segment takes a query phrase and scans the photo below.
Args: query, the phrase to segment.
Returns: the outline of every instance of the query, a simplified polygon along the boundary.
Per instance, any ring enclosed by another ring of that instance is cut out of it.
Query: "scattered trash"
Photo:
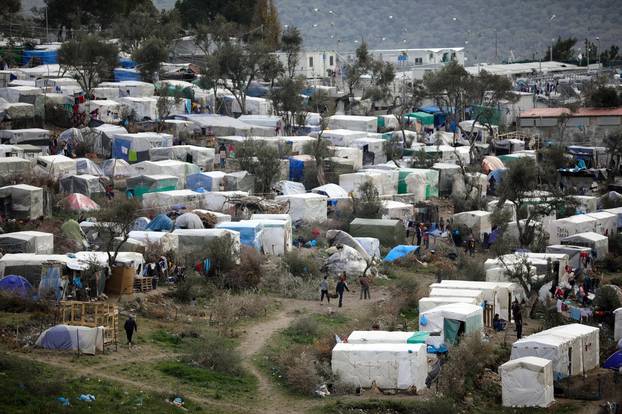
[[[62,406],[66,407],[71,405],[69,399],[61,396],[56,399],[62,404]]]
[[[96,399],[94,395],[90,394],[81,394],[79,398],[78,398],[80,401],[91,402],[95,401]]]
[[[315,390],[315,394],[320,397],[322,397],[322,398],[330,395],[330,393],[326,385],[327,384],[322,384]]]

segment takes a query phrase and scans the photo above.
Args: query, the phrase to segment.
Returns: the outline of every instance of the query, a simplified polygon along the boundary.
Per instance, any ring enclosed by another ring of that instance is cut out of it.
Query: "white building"
[[[337,53],[334,51],[303,51],[299,54],[295,74],[297,76],[301,75],[308,79],[316,79],[329,77],[338,70],[337,59]],[[287,67],[287,54],[282,52],[277,52],[275,55],[284,66]]]

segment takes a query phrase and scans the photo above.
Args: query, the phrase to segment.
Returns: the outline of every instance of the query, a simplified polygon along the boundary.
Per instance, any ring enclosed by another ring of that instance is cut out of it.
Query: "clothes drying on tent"
[[[398,245],[391,249],[387,254],[384,259],[384,261],[391,262],[405,257],[414,252],[418,250],[419,246],[405,245]]]
[[[163,214],[159,214],[146,226],[145,231],[171,231],[174,226],[173,222],[167,215]]]
[[[21,276],[13,275],[8,275],[1,279],[0,280],[0,291],[3,292],[17,295],[26,298],[30,296],[33,292],[33,288],[29,281]]]
[[[67,196],[62,202],[63,206],[68,209],[74,211],[80,211],[85,212],[97,210],[101,207],[87,196],[79,193],[74,193]]]
[[[93,355],[98,351],[103,352],[104,346],[104,327],[91,328],[82,326],[60,325],[56,325],[44,331],[39,337],[36,342],[36,346],[46,349],[55,350],[69,350],[78,351],[82,353]]]

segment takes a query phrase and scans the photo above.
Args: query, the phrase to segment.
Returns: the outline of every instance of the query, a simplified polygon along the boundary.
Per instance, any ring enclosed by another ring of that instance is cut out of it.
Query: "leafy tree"
[[[151,37],[143,42],[132,54],[132,58],[137,62],[139,70],[143,76],[150,81],[157,81],[159,77],[160,66],[162,62],[166,61],[169,55],[169,46],[162,40],[155,37]]]
[[[224,17],[227,21],[234,22],[243,26],[250,27],[256,10],[257,0],[177,0],[175,4],[175,8],[179,13],[184,26],[190,26],[195,27],[201,24],[207,24],[215,19],[219,15]]]
[[[380,218],[380,211],[382,207],[382,202],[381,202],[378,190],[374,184],[368,181],[360,185],[358,191],[358,196],[354,197],[353,203],[354,213],[356,217],[375,219]]]
[[[175,106],[179,104],[184,96],[184,92],[182,87],[175,87],[172,91],[165,87],[160,89],[158,99],[156,103],[156,107],[158,115],[158,132],[162,132],[165,127],[165,119],[169,117]]]
[[[103,241],[99,248],[107,252],[109,266],[112,267],[115,263],[119,252],[121,248],[129,238],[129,234],[133,227],[135,221],[140,215],[140,206],[138,202],[133,199],[124,199],[122,200],[116,200],[104,206],[95,213],[97,231]]]
[[[247,171],[255,176],[255,183],[256,191],[260,194],[266,194],[270,192],[272,184],[280,170],[280,155],[278,150],[272,146],[259,141],[248,139],[236,147],[236,157],[240,164],[240,168]]]
[[[363,99],[371,99],[373,102],[389,100],[391,97],[391,87],[395,78],[395,69],[392,64],[378,60],[373,60],[370,64],[369,71],[371,75],[371,86],[367,89],[363,95]]]
[[[611,108],[620,106],[622,103],[622,98],[618,94],[616,89],[611,87],[604,86],[600,86],[592,92],[588,98],[588,105],[592,107],[603,108]]]
[[[398,120],[399,128],[402,134],[403,144],[407,141],[405,132],[406,122],[404,115],[411,112],[420,106],[426,95],[426,91],[422,81],[420,80],[414,80],[411,82],[401,82],[399,89],[398,95],[394,96],[392,105],[387,112],[389,114],[394,114]]]
[[[279,43],[281,35],[281,27],[278,14],[278,11],[274,4],[273,0],[257,0],[256,5],[256,9],[252,25],[255,34],[260,34],[260,37],[270,50],[275,50],[279,47]]]
[[[619,52],[619,47],[615,45],[611,45],[609,49],[607,50],[602,51],[600,55],[600,59],[603,66],[607,66],[611,63],[616,61],[621,58],[620,57]]]
[[[618,129],[604,137],[604,144],[608,150],[609,158],[609,166],[616,171],[620,168],[620,163],[622,156],[622,129]]]
[[[550,60],[566,62],[573,60],[575,58],[574,51],[574,47],[577,42],[577,38],[571,37],[561,39],[561,35],[557,40],[552,47],[552,60],[551,57],[551,49],[547,48],[543,55],[543,60]]]
[[[430,96],[436,101],[437,105],[447,113],[449,119],[453,119],[457,121],[464,118],[465,109],[471,103],[473,92],[473,78],[461,65],[454,61],[448,64],[438,71],[428,73],[424,75],[424,84]]]
[[[361,77],[367,73],[370,67],[370,65],[373,59],[369,52],[367,42],[363,42],[356,50],[354,62],[350,63],[346,65],[346,82],[350,96],[354,97],[354,90],[360,83]]]
[[[113,34],[120,39],[120,49],[128,53],[132,54],[141,46],[143,42],[150,38],[157,38],[168,44],[176,37],[180,30],[180,22],[178,14],[174,11],[167,12],[165,11],[159,12],[150,7],[139,7],[130,12],[127,17],[118,19],[113,26]]]
[[[270,83],[270,87],[273,88],[274,86],[275,80],[283,75],[285,71],[283,64],[279,60],[274,54],[268,54],[263,60],[261,64],[260,71],[263,80]]]
[[[94,35],[86,35],[86,36],[63,43],[58,53],[58,57],[60,65],[72,73],[89,98],[92,94],[92,89],[102,80],[111,78],[112,70],[116,66],[118,57],[118,50],[115,45],[107,42]]]
[[[499,198],[498,206],[502,208],[506,201],[510,201],[518,213],[522,212],[526,216],[516,215],[516,223],[519,236],[519,243],[521,247],[528,248],[535,239],[536,233],[536,224],[545,216],[574,204],[574,202],[562,192],[556,184],[540,180],[541,174],[534,160],[529,158],[523,158],[510,163],[497,190]]]
[[[218,79],[218,85],[229,91],[233,95],[240,107],[242,114],[246,114],[246,100],[247,92],[252,82],[261,75],[261,69],[267,59],[275,59],[269,54],[265,45],[261,42],[244,43],[227,39],[216,46],[216,50],[212,54],[212,58],[208,69],[212,71],[215,79]]]
[[[533,319],[538,299],[538,293],[541,287],[554,279],[554,275],[550,272],[536,279],[536,269],[526,256],[522,256],[515,262],[510,262],[503,256],[499,256],[499,260],[504,267],[506,276],[512,281],[520,285],[528,298],[529,317]]]
[[[286,54],[286,63],[285,67],[286,73],[290,79],[294,78],[297,65],[299,61],[300,53],[302,51],[303,39],[299,29],[295,27],[288,27],[283,33],[281,37],[281,51]]]
[[[329,141],[322,138],[323,134],[327,127],[329,118],[335,113],[335,103],[325,92],[316,92],[310,97],[308,107],[310,112],[315,112],[320,113],[321,117],[320,126],[320,131],[316,140],[306,144],[304,148],[305,153],[313,156],[316,164],[317,181],[320,186],[326,184],[326,179],[324,173],[324,163],[332,154]]]
[[[277,87],[273,88],[270,93],[270,97],[277,115],[281,117],[285,122],[285,130],[287,134],[292,135],[295,125],[300,124],[299,120],[306,118],[307,110],[305,106],[303,97],[301,95],[304,88],[304,82],[302,78],[291,78],[287,77],[280,80]]]

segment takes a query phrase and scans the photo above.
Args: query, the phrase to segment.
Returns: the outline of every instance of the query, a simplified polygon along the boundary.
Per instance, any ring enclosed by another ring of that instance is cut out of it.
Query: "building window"
[[[332,56],[329,56],[329,65],[332,66],[334,65],[334,56],[330,55]]]
[[[416,57],[415,60],[415,65],[422,65],[423,63],[423,61],[421,57]]]
[[[313,65],[313,57],[309,57],[309,67],[311,67],[312,69]]]
[[[434,56],[433,53],[430,53],[429,56],[429,61],[433,61],[434,60]]]

